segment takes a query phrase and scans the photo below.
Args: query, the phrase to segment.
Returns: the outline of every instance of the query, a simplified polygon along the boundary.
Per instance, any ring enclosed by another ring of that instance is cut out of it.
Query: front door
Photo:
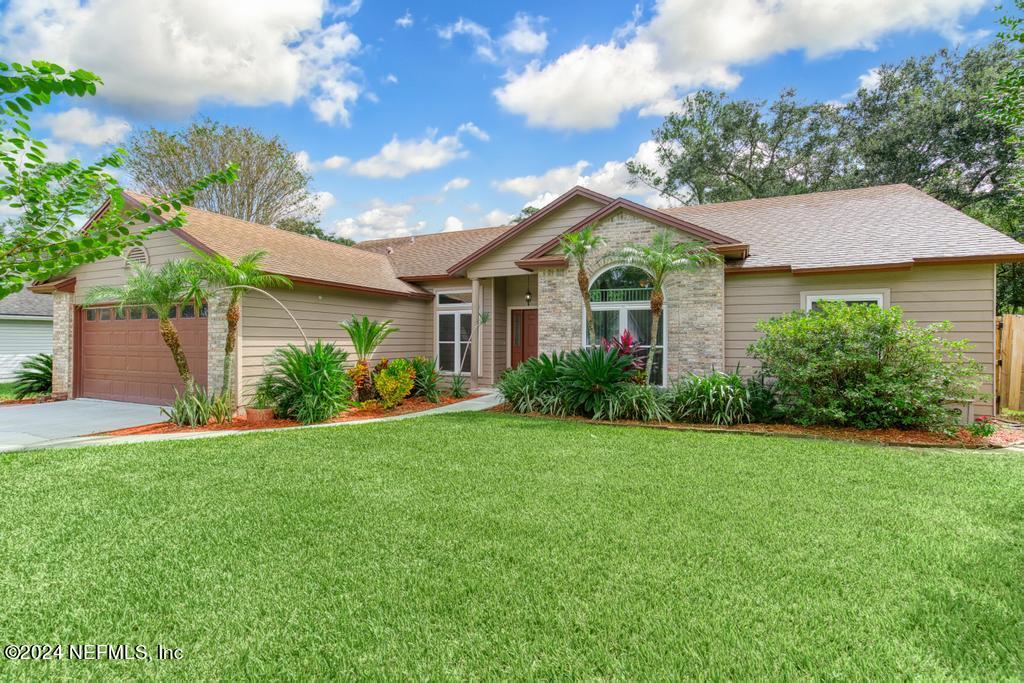
[[[517,367],[521,362],[538,354],[538,309],[518,309],[511,311],[511,368]]]

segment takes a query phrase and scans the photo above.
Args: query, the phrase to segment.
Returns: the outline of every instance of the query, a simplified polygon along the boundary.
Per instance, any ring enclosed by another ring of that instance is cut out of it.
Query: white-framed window
[[[438,333],[436,355],[439,372],[454,374],[458,366],[461,373],[470,373],[473,354],[470,340],[472,329],[472,290],[458,291],[445,290],[437,292],[437,327]]]
[[[814,310],[820,301],[844,301],[851,305],[876,305],[882,308],[887,308],[889,304],[889,289],[876,289],[874,290],[839,290],[816,292],[801,292],[801,308],[805,311]]]
[[[585,339],[585,344],[592,345],[617,338],[627,331],[632,335],[642,354],[654,353],[652,377],[657,384],[665,384],[665,373],[664,360],[667,307],[663,308],[656,336],[656,341],[651,344],[650,275],[639,268],[628,266],[614,266],[598,274],[592,282],[590,290],[591,307],[594,317],[596,339]],[[584,335],[589,334],[584,319]]]

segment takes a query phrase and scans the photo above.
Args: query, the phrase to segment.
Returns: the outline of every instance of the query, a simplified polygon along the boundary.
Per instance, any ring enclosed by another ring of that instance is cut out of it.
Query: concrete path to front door
[[[76,399],[49,403],[12,405],[0,406],[0,452],[20,450],[55,440],[81,436],[157,422],[164,420],[158,406],[90,399]]]

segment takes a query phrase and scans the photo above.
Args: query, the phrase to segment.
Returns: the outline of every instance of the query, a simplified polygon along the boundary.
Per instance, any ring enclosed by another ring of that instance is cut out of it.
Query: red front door
[[[538,354],[538,309],[518,309],[512,311],[511,324],[511,367],[516,367],[523,361]]]

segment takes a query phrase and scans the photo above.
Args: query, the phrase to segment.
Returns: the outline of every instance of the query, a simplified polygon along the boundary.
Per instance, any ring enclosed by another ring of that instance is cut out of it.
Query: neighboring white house
[[[33,355],[44,352],[52,353],[52,297],[33,293],[28,290],[24,290],[0,299],[0,381],[11,379],[24,360]]]

